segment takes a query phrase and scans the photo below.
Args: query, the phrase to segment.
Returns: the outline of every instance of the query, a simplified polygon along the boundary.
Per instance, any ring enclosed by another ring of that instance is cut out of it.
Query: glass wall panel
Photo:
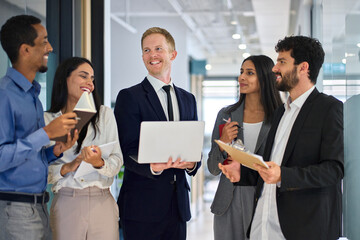
[[[344,235],[351,239],[357,239],[360,235],[360,229],[358,226],[358,220],[360,216],[360,203],[359,205],[360,191],[359,185],[360,179],[360,150],[359,146],[360,142],[360,87],[360,61],[359,56],[360,31],[359,27],[360,19],[360,14],[351,12],[345,16],[345,41],[346,79],[346,97],[347,99],[344,106],[344,125],[345,147],[345,167],[344,190],[344,195],[343,199],[344,207]]]
[[[323,84],[325,93],[333,95],[344,102],[344,129],[345,163],[345,174],[343,182],[343,235],[350,239],[358,239],[360,235],[360,229],[357,222],[360,217],[360,206],[359,202],[360,194],[360,189],[358,185],[360,181],[360,147],[360,94],[360,30],[359,26],[360,20],[360,13],[359,15],[360,4],[360,0],[347,0],[343,1],[329,0],[323,0],[323,45],[326,53],[325,62],[323,68]]]
[[[218,112],[224,107],[235,103],[239,98],[239,87],[238,82],[235,76],[233,78],[219,77],[205,77],[205,79],[202,83],[202,101],[203,107],[202,116],[202,120],[205,121],[204,145],[203,156],[204,173],[205,177],[204,182],[204,198],[205,202],[211,203],[215,194],[217,187],[220,175],[214,176],[208,171],[207,164],[208,154],[211,148],[211,136]]]

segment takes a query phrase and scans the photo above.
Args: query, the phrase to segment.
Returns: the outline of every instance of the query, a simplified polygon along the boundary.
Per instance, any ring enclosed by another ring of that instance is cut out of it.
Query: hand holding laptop
[[[174,163],[172,157],[169,157],[169,159],[167,163],[150,163],[150,165],[151,169],[155,172],[160,172],[167,169],[171,168],[186,169],[193,169],[195,166],[195,162],[191,162],[181,161],[181,158],[177,158],[175,162]]]

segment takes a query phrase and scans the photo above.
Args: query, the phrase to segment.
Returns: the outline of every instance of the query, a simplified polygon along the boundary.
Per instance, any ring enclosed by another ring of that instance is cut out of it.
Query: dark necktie
[[[165,91],[167,95],[167,103],[168,113],[168,117],[169,121],[174,121],[173,112],[172,102],[170,92],[170,87],[172,86],[168,85],[166,85],[162,87]]]

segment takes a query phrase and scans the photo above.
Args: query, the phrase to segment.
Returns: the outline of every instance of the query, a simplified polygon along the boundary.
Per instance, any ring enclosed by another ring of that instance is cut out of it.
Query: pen
[[[76,120],[80,121],[82,119],[79,117],[75,117],[75,121]]]
[[[230,123],[231,121],[225,119],[225,118],[221,119],[227,123]],[[233,125],[241,129],[244,129],[242,127],[237,124],[235,125]]]

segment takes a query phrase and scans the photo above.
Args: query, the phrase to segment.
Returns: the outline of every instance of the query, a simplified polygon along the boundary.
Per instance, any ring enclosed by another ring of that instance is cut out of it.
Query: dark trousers
[[[186,240],[186,222],[181,220],[179,214],[176,194],[175,190],[172,197],[171,207],[163,220],[159,222],[142,222],[129,220],[125,220],[121,219],[121,225],[123,232],[124,240]]]

